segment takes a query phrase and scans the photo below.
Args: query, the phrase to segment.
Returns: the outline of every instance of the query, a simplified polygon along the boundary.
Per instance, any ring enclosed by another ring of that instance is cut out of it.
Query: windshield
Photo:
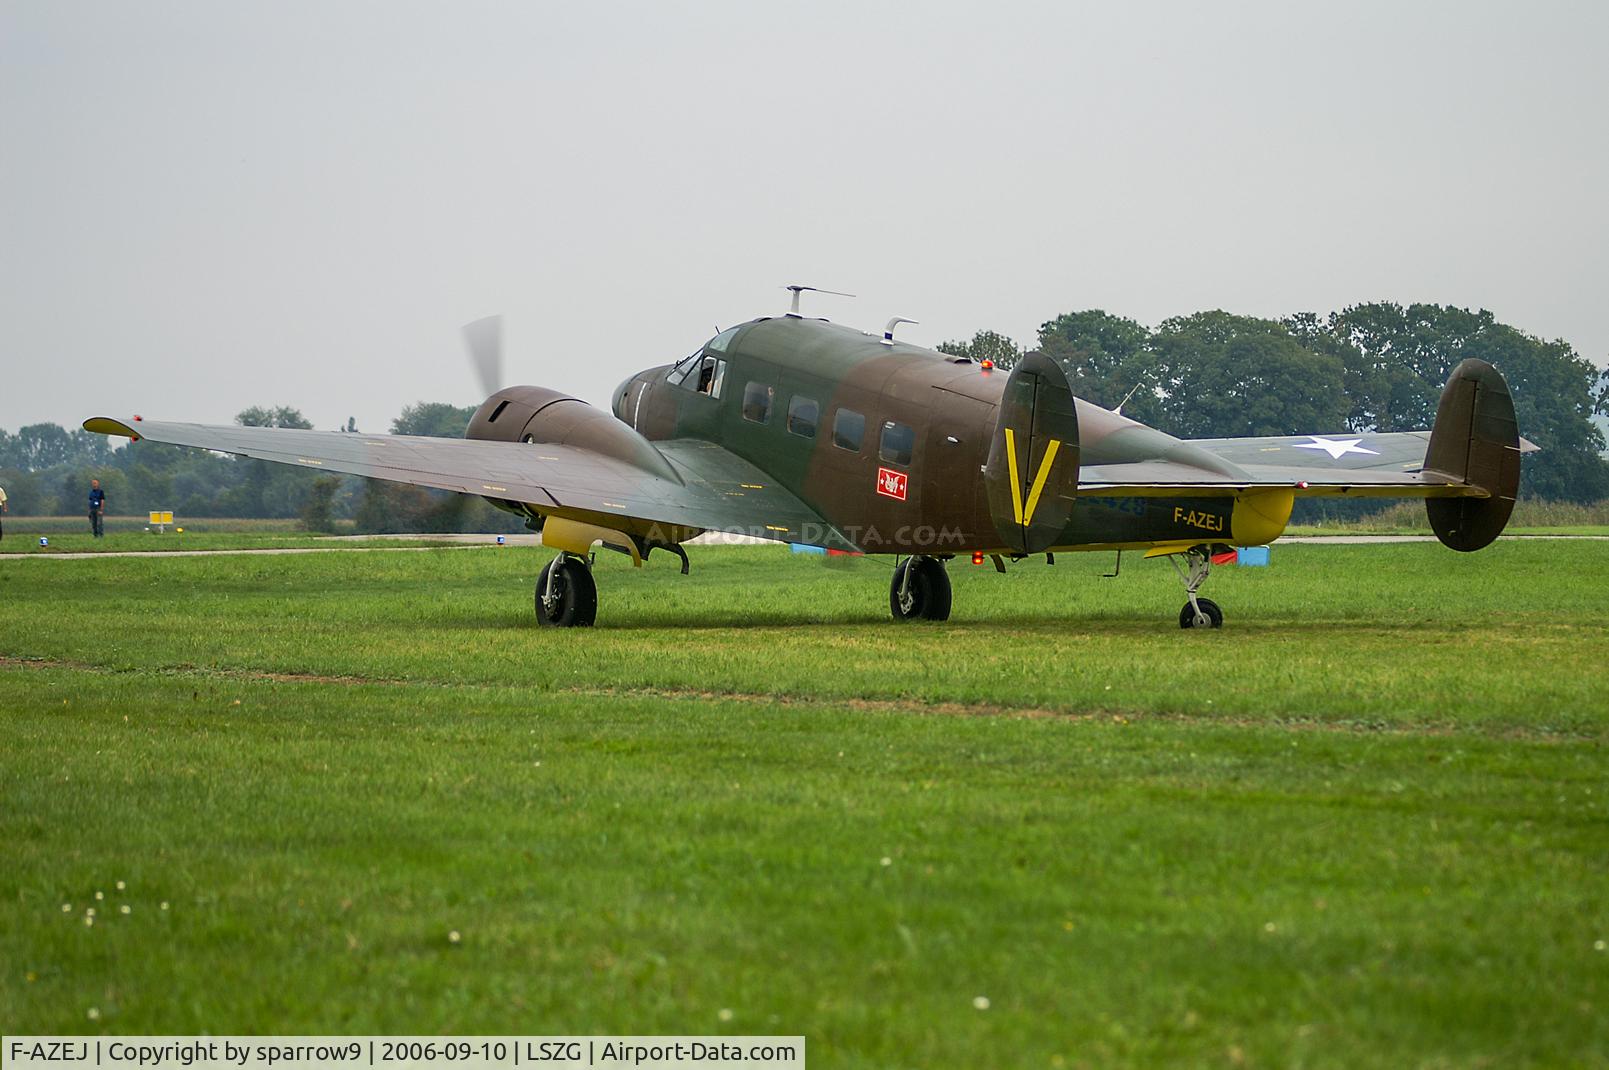
[[[667,381],[675,386],[682,383],[698,364],[699,360],[703,353],[702,348],[675,364],[667,375]]]
[[[724,354],[743,324],[720,332],[702,347],[676,363],[667,374],[666,379],[670,384],[687,386],[718,397],[720,388],[718,381],[713,383],[709,381],[699,384],[694,372],[700,367],[700,358],[709,353]],[[719,371],[724,371],[724,361],[721,361]]]

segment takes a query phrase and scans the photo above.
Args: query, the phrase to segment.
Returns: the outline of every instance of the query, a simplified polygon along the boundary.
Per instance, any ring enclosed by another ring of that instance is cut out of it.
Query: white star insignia
[[[1361,438],[1345,440],[1334,440],[1315,435],[1310,435],[1312,442],[1294,444],[1294,448],[1322,450],[1329,454],[1332,459],[1338,459],[1349,453],[1378,455],[1377,451],[1360,447]]]

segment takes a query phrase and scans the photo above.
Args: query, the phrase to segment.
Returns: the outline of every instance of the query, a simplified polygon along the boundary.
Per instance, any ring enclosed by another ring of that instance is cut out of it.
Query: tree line
[[[1609,465],[1604,438],[1590,418],[1609,411],[1609,369],[1601,371],[1562,340],[1546,341],[1496,320],[1492,313],[1440,305],[1359,304],[1325,316],[1305,311],[1276,321],[1212,310],[1165,320],[1152,331],[1135,321],[1096,309],[1066,313],[1042,324],[1032,350],[995,331],[980,330],[970,340],[945,342],[938,349],[1010,367],[1031,350],[1056,359],[1067,372],[1074,394],[1185,438],[1406,431],[1430,429],[1445,379],[1461,360],[1474,356],[1496,365],[1510,384],[1521,434],[1542,448],[1523,460],[1521,495],[1549,500],[1592,502],[1609,498]]]

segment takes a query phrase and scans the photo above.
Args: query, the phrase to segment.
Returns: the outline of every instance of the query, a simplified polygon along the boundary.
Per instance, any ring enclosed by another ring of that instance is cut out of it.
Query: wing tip
[[[105,435],[127,437],[136,442],[140,438],[139,434],[125,422],[110,417],[99,416],[86,419],[82,425],[85,430]]]

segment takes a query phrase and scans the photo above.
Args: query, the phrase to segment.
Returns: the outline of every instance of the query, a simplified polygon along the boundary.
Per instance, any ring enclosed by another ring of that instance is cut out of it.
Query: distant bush
[[[335,531],[335,522],[333,508],[336,493],[341,487],[341,479],[327,476],[316,479],[311,485],[306,501],[301,510],[300,517],[303,525],[309,532],[328,533]]]
[[[1521,498],[1517,503],[1509,523],[1509,527],[1568,527],[1609,526],[1609,499],[1585,504]],[[1362,532],[1375,531],[1430,531],[1424,504],[1418,500],[1401,500],[1368,515],[1347,517],[1319,516],[1296,523]]]

